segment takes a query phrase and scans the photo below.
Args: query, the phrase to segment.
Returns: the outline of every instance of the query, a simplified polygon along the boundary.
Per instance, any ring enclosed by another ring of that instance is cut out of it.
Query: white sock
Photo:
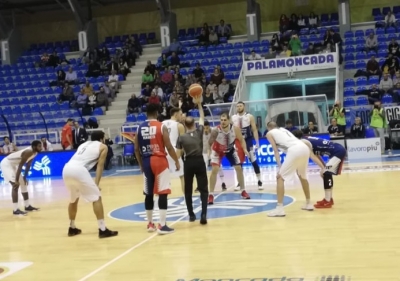
[[[325,200],[329,202],[330,202],[330,201],[332,197],[332,189],[325,189]]]
[[[30,206],[29,199],[25,200],[24,201],[25,207],[29,207]]]
[[[161,226],[165,226],[166,224],[166,218],[167,210],[164,210],[160,209],[159,212],[160,218],[160,222],[159,222]]]
[[[70,227],[75,229],[76,228],[75,223],[74,219],[73,221],[72,219],[70,222]]]
[[[19,203],[13,203],[13,207],[14,211],[15,211],[19,209],[18,204]]]
[[[279,209],[283,208],[283,203],[277,203],[277,207],[275,208]]]
[[[256,175],[258,180],[261,181],[261,174],[258,174]]]
[[[306,199],[306,203],[307,205],[310,204],[310,199]]]
[[[105,224],[104,219],[100,219],[99,221],[98,219],[98,224],[99,228],[101,231],[105,231],[106,229],[106,228]]]
[[[153,223],[153,210],[146,210],[146,214],[148,223]]]

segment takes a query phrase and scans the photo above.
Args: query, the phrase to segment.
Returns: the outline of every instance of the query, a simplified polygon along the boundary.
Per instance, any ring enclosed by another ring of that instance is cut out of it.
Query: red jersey
[[[67,139],[67,135],[69,136],[71,143],[73,143],[72,130],[71,126],[67,124],[63,127],[61,137],[61,143],[63,147],[67,147],[71,145],[70,144]]]
[[[163,138],[163,129],[164,125],[160,122],[156,120],[147,120],[140,125],[137,132],[138,136],[138,142],[140,147],[140,151],[143,158],[154,156],[162,157],[166,157],[167,153],[166,154]]]

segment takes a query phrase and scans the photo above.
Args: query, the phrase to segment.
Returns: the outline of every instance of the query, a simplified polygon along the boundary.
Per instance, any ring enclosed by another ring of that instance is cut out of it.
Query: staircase
[[[141,93],[141,85],[142,75],[149,59],[154,64],[156,64],[158,58],[161,54],[161,48],[159,44],[155,45],[143,46],[143,52],[141,57],[136,61],[136,65],[131,68],[131,73],[128,74],[125,81],[120,82],[121,87],[118,96],[109,108],[109,110],[105,112],[105,115],[100,116],[96,116],[99,121],[99,127],[107,129],[108,128],[110,129],[110,133],[112,138],[119,135],[122,124],[125,123],[126,117],[126,112],[128,101],[133,93],[138,97]]]

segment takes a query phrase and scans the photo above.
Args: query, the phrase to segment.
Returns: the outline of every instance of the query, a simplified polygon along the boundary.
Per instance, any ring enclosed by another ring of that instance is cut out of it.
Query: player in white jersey
[[[259,145],[258,130],[255,121],[254,116],[246,112],[245,111],[245,104],[241,101],[236,104],[237,113],[232,116],[232,121],[235,126],[240,128],[244,139],[246,143],[246,148],[250,155],[249,159],[252,164],[253,168],[258,180],[258,184],[259,190],[263,190],[261,178],[260,168],[257,161],[256,155],[256,150],[258,149]],[[238,186],[234,189],[238,191]],[[254,147],[253,140],[256,142]]]
[[[245,199],[250,199],[250,197],[246,191],[242,166],[246,155],[248,156],[245,143],[239,128],[232,125],[228,113],[223,113],[220,117],[220,125],[213,129],[210,136],[209,143],[211,147],[211,158],[212,170],[210,178],[210,186],[209,203],[210,205],[214,203],[214,197],[213,193],[215,188],[216,181],[216,177],[221,165],[222,158],[225,157],[235,169],[241,192],[241,197]]]
[[[277,179],[277,205],[276,209],[268,213],[269,217],[285,217],[285,212],[283,208],[284,190],[284,182],[291,179],[296,172],[301,182],[301,183],[306,199],[306,205],[301,209],[309,211],[315,210],[313,206],[310,202],[310,193],[307,175],[308,161],[311,154],[310,148],[303,142],[297,138],[290,132],[283,128],[278,128],[276,123],[271,121],[267,124],[268,132],[266,136],[273,149],[278,168]],[[279,150],[283,151],[287,155],[283,164],[281,164]]]
[[[75,236],[81,234],[81,230],[75,227],[75,221],[79,199],[81,197],[87,201],[93,203],[93,210],[97,218],[99,230],[99,238],[105,238],[118,235],[118,231],[112,231],[106,228],[104,220],[104,212],[99,185],[104,168],[104,164],[107,156],[108,149],[104,142],[105,133],[101,131],[94,131],[91,135],[91,141],[88,141],[80,145],[78,149],[67,164],[63,167],[63,179],[66,186],[70,193],[70,203],[68,209],[70,224],[68,231],[68,236]],[[94,181],[89,172],[97,163],[96,176]]]
[[[172,108],[170,111],[171,120],[166,120],[162,122],[168,129],[171,144],[175,147],[177,143],[179,136],[185,133],[184,125],[180,123],[182,118],[182,112],[180,108]],[[182,158],[179,159],[180,169],[176,171],[175,161],[167,154],[168,165],[169,164],[170,173],[176,176],[179,176],[181,185],[181,189],[184,195],[184,190],[183,163]]]
[[[3,175],[5,181],[11,184],[12,188],[13,215],[22,216],[26,216],[28,212],[40,210],[30,205],[29,200],[29,196],[27,188],[28,184],[27,177],[29,173],[32,162],[35,157],[38,153],[42,151],[42,145],[40,141],[36,140],[31,143],[31,146],[26,148],[22,150],[17,151],[10,154],[2,160],[0,164]],[[19,209],[18,202],[18,190],[21,186],[21,192],[24,200],[25,206],[25,212]],[[22,169],[25,164],[25,169],[23,177],[22,175]]]

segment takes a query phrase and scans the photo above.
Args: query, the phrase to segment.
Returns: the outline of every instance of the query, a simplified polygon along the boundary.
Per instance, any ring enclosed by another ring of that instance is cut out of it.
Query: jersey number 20
[[[148,127],[142,127],[141,130],[141,135],[144,136],[152,136],[156,134],[156,126],[152,126]]]

